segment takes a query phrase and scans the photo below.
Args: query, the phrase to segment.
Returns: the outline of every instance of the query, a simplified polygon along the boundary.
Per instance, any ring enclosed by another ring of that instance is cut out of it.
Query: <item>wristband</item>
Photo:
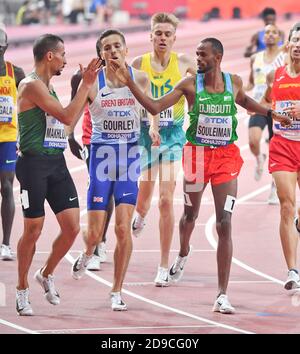
[[[272,115],[273,111],[274,110],[270,109],[267,111],[267,117],[271,119],[272,119]]]

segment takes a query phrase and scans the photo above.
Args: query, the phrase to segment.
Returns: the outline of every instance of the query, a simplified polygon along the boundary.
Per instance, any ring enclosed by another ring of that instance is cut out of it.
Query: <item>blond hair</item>
[[[175,32],[179,23],[179,19],[174,15],[173,14],[165,13],[161,12],[163,13],[158,13],[154,14],[151,18],[151,30],[153,30],[154,26],[159,23],[170,23],[175,28]]]

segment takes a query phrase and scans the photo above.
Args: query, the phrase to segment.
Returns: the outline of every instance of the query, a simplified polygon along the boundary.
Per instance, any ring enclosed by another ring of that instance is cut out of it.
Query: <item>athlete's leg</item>
[[[131,223],[132,218],[135,206],[134,205],[121,203],[116,208],[116,212],[115,231],[117,239],[117,243],[115,248],[114,257],[114,279],[113,283],[112,292],[120,292],[121,290],[124,279],[132,251]]]
[[[161,255],[160,266],[164,268],[168,268],[169,255],[170,251],[171,245],[174,229],[174,208],[173,204],[174,194],[176,183],[177,173],[179,169],[179,162],[169,162],[165,161],[160,164],[159,175],[160,175],[159,194],[159,206],[160,216],[159,220],[160,242]],[[166,172],[168,176],[165,176]]]
[[[75,239],[80,230],[79,222],[80,218],[79,208],[70,208],[62,211],[56,215],[57,220],[60,226],[61,231],[58,236],[53,243],[51,252],[46,262],[42,272],[41,272],[44,277],[48,277],[49,274],[53,274],[54,270],[59,262],[65,255],[69,250],[74,242]]]
[[[146,216],[150,208],[156,179],[158,172],[158,164],[156,164],[150,168],[143,171],[142,171],[139,184],[139,189],[137,203],[136,207],[136,211],[143,219]]]
[[[278,197],[279,197],[281,218],[280,221],[280,235],[283,251],[288,268],[289,269],[293,269],[297,268],[297,254],[298,236],[296,232],[293,220],[295,213],[296,203],[296,199],[295,192],[297,180],[297,173],[295,172],[277,171],[279,172],[273,172],[272,174],[276,184]]]
[[[216,227],[218,235],[217,261],[218,269],[218,282],[219,294],[226,294],[229,278],[232,256],[231,220],[232,213],[229,208],[233,209],[237,192],[237,179],[234,179],[228,182],[215,185],[212,185],[212,190],[214,199],[216,214]],[[230,206],[226,204],[230,202]],[[229,197],[235,198],[233,200]]]
[[[254,114],[256,115],[251,116],[249,120],[249,146],[251,151],[256,158],[255,179],[255,180],[259,180],[261,178],[263,171],[263,166],[266,159],[266,155],[261,153],[260,146],[260,142],[262,137],[262,133],[267,123],[266,117],[259,115]]]
[[[184,257],[188,255],[189,251],[189,244],[190,238],[195,226],[195,222],[198,216],[200,207],[201,199],[204,191],[206,187],[207,183],[200,185],[202,184],[196,183],[198,184],[190,183],[185,178],[183,182],[184,200],[184,211],[179,223],[180,241],[180,249],[179,256]]]
[[[85,254],[89,256],[93,254],[95,247],[101,242],[104,230],[107,217],[107,213],[106,210],[89,210],[88,213],[88,227],[87,236],[84,241],[85,241],[86,247]]]
[[[44,221],[44,215],[43,217],[33,218],[24,218],[24,230],[22,235],[18,243],[17,249],[18,269],[18,278],[17,289],[19,290],[28,288],[28,273],[35,251],[37,241],[41,233],[43,227]]]
[[[260,154],[260,143],[262,135],[262,129],[259,127],[250,127],[249,130],[249,144],[250,150],[255,157],[257,158]]]
[[[3,244],[9,246],[11,232],[15,211],[15,205],[14,200],[13,189],[14,171],[0,171],[0,175],[1,195],[2,199],[1,206],[1,217],[2,221],[3,239]]]

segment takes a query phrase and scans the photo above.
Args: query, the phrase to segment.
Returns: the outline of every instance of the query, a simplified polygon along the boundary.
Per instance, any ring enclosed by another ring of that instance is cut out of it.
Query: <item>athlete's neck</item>
[[[225,84],[224,84],[222,72],[220,67],[219,67],[214,70],[209,71],[204,74],[204,80],[205,88],[208,92],[213,93],[219,93],[224,92],[224,88]]]
[[[272,59],[279,54],[280,50],[277,44],[273,45],[271,45],[266,47],[265,53],[264,55],[265,59]]]
[[[151,65],[154,69],[158,71],[162,71],[166,69],[170,61],[171,53],[171,51],[165,52],[157,51],[153,51],[151,54]]]
[[[287,66],[287,70],[290,76],[298,76],[300,73],[300,60],[296,60],[295,62],[295,60]]]
[[[107,66],[104,68],[105,72],[106,81],[109,87],[113,88],[117,88],[124,87],[124,84],[120,81],[118,79],[115,74],[110,68],[111,67]]]
[[[45,84],[48,88],[52,75],[49,70],[49,69],[41,65],[36,65],[33,70],[37,78],[38,79],[45,83]]]

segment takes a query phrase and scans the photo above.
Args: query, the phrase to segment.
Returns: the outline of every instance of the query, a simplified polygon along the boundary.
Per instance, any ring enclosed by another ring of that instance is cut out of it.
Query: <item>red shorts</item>
[[[240,155],[240,150],[235,144],[214,148],[199,146],[197,146],[189,142],[183,147],[183,159],[182,157],[184,174],[186,181],[193,183],[208,183],[210,180],[212,185],[215,185],[228,182],[231,180],[236,179],[239,174],[243,164],[243,160]]]
[[[272,173],[278,171],[296,172],[300,171],[300,142],[287,139],[278,135],[274,135],[270,141],[269,152],[269,172]]]

